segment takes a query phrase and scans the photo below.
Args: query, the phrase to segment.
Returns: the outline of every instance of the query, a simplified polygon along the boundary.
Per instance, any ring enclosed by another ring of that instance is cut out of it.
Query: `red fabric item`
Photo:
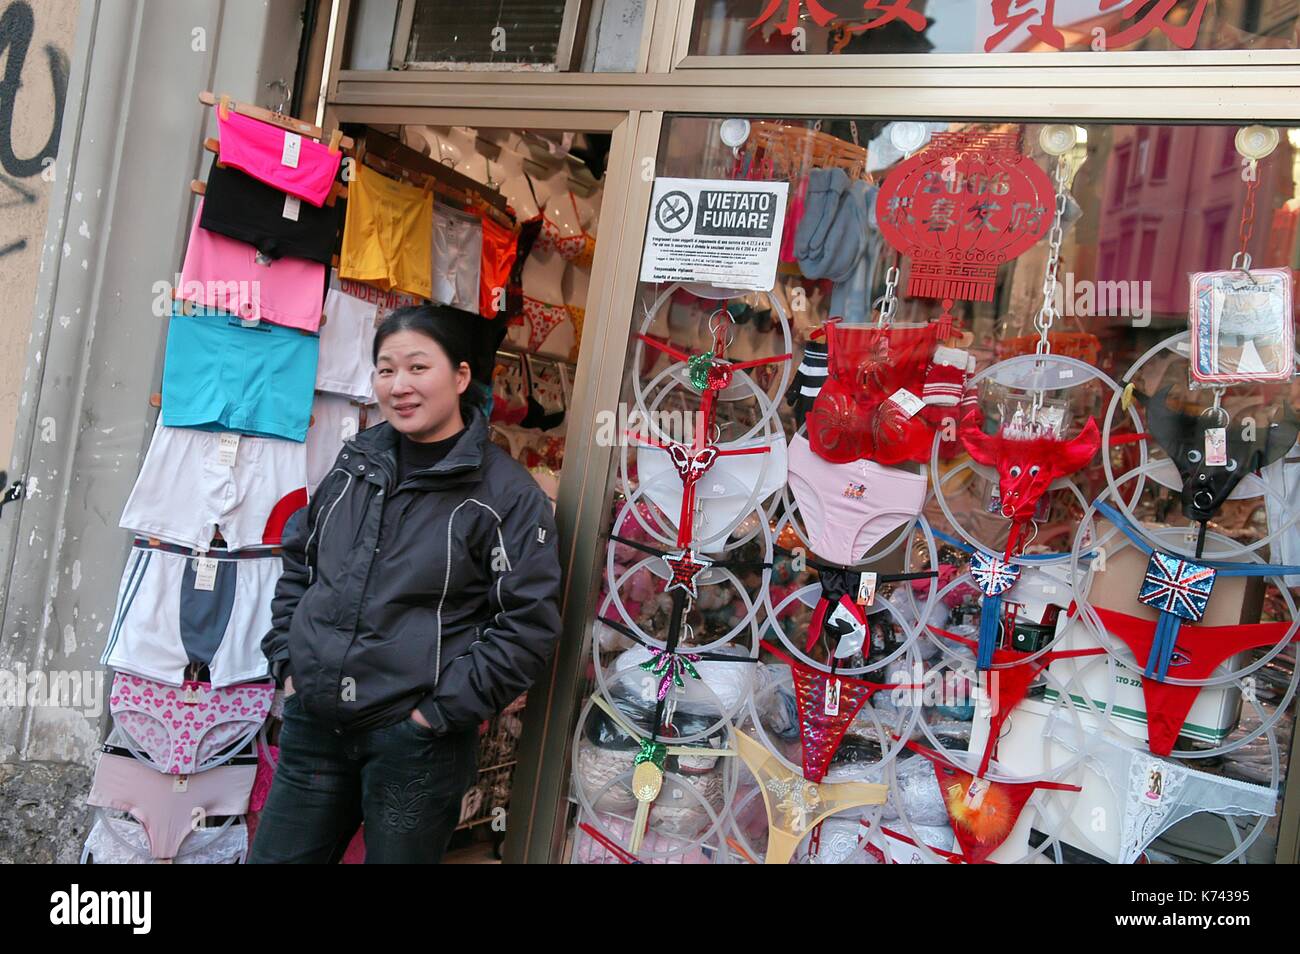
[[[809,443],[816,454],[833,463],[846,463],[863,458],[885,465],[929,460],[934,433],[928,422],[920,414],[910,417],[888,398],[903,388],[920,398],[927,368],[937,342],[937,328],[931,325],[908,328],[841,325],[835,321],[825,325],[828,348],[828,376],[807,417]]]
[[[1275,646],[1290,627],[1289,622],[1220,626],[1182,625],[1179,630],[1170,675],[1177,679],[1198,680],[1209,678],[1216,667],[1238,652]],[[1203,687],[1174,685],[1142,677],[1143,693],[1147,708],[1148,747],[1153,754],[1163,756],[1171,752],[1192,705]],[[1145,666],[1153,646],[1156,622],[1095,606],[1095,611],[1106,630],[1124,642],[1133,652],[1139,666]]]
[[[944,364],[932,364],[927,372],[921,395],[926,407],[921,413],[932,428],[942,427],[945,418],[957,419],[956,409],[963,395],[963,386],[966,379],[966,369]]]
[[[1017,783],[993,782],[980,778],[980,785],[986,787],[981,797],[971,792],[975,776],[958,768],[934,750],[908,741],[908,747],[933,763],[938,784],[953,831],[966,863],[982,864],[1006,839],[1015,825],[1026,803],[1036,790],[1080,791],[1080,786],[1048,781]]]
[[[308,496],[305,486],[281,498],[272,509],[264,529],[262,544],[267,545],[277,546],[282,543],[283,531],[288,520],[296,511],[308,505]]]
[[[997,747],[1003,725],[1013,709],[1024,699],[1033,680],[1053,662],[1058,659],[1105,654],[1103,646],[1094,648],[1044,653],[1033,661],[988,671],[988,683],[991,709],[989,735],[978,771],[980,777],[986,772]],[[1032,654],[1003,648],[994,648],[992,663],[996,666],[1018,663]],[[932,632],[977,650],[978,642],[931,626]]]
[[[1069,440],[1047,437],[1030,437],[1008,436],[1005,423],[994,436],[984,433],[982,411],[972,411],[963,418],[959,432],[962,444],[975,462],[997,469],[1002,515],[1011,520],[1014,526],[1007,544],[1006,559],[1013,557],[1019,528],[1031,520],[1041,499],[1055,480],[1073,474],[1088,464],[1100,449],[1101,441],[1095,418],[1090,417],[1079,435]]]
[[[763,641],[759,644],[790,667],[795,687],[800,727],[803,773],[807,781],[820,782],[824,777],[834,754],[853,720],[872,694],[883,689],[899,688],[899,684],[880,684],[827,673],[802,664],[767,642]],[[839,701],[835,714],[827,714],[827,690],[832,681],[839,681]]]
[[[480,216],[482,227],[482,245],[480,269],[480,316],[491,319],[506,309],[506,290],[517,255],[518,237],[516,232],[501,225],[483,212]]]

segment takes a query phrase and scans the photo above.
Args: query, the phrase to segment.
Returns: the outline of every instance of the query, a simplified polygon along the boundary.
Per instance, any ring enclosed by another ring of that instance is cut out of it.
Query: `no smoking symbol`
[[[655,218],[658,225],[665,233],[678,233],[690,224],[693,212],[693,205],[688,195],[681,191],[671,191],[660,198],[655,210]]]

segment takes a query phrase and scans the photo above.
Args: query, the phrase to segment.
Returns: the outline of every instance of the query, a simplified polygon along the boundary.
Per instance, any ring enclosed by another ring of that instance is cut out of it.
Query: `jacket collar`
[[[481,467],[489,437],[488,421],[481,409],[474,407],[466,424],[466,430],[447,456],[432,468],[412,474],[406,482],[417,484],[423,480],[470,474]],[[378,479],[381,473],[384,487],[392,487],[397,477],[397,452],[399,434],[387,420],[363,431],[343,445],[371,465],[367,476]]]

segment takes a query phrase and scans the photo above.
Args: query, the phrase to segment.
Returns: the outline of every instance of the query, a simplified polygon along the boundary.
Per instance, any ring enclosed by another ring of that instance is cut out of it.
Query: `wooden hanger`
[[[353,149],[355,143],[351,138],[343,135],[340,130],[336,128],[327,133],[320,128],[304,121],[257,106],[236,101],[226,93],[218,96],[210,91],[201,91],[198,96],[199,102],[211,106],[218,106],[223,115],[227,115],[231,111],[325,143],[334,152]]]
[[[488,205],[507,215],[506,199],[499,192],[400,142],[397,138],[383,134],[368,127],[357,150],[358,160],[364,162],[375,156],[397,167],[435,180],[434,192],[439,184],[460,195],[477,195]]]

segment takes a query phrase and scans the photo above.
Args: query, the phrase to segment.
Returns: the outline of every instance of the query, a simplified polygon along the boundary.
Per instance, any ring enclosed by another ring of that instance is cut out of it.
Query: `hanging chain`
[[[1251,177],[1248,183],[1239,230],[1239,251],[1234,254],[1231,267],[1235,269],[1239,268],[1249,271],[1252,263],[1252,258],[1247,249],[1254,230],[1256,196],[1259,184],[1257,160],[1251,159]]]
[[[879,309],[877,327],[883,328],[888,326],[892,321],[897,307],[897,297],[896,288],[901,274],[896,258],[895,263],[890,265],[886,272],[884,294],[875,302]]]
[[[1068,162],[1063,154],[1058,158],[1055,173],[1055,201],[1053,225],[1048,234],[1049,249],[1042,288],[1044,301],[1034,319],[1034,326],[1041,336],[1035,348],[1037,355],[1050,354],[1049,332],[1054,322],[1060,315],[1055,302],[1057,286],[1057,273],[1064,232],[1062,223],[1067,201],[1066,184],[1068,173]]]

